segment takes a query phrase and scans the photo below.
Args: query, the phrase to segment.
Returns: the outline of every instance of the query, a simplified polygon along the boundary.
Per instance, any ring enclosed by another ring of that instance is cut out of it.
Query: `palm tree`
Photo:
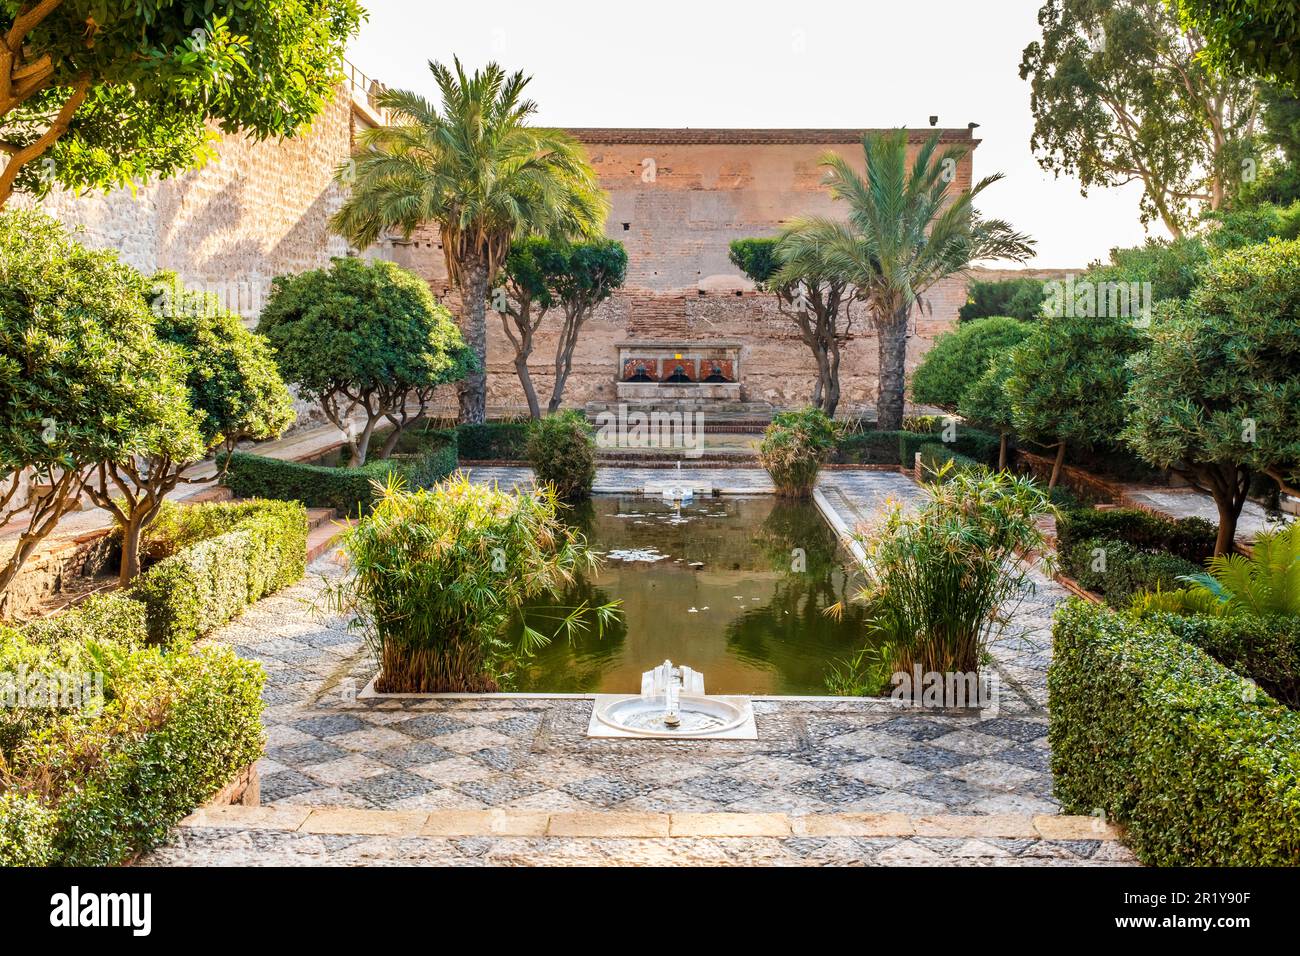
[[[877,338],[879,362],[877,428],[897,431],[902,426],[908,327],[913,308],[924,303],[923,295],[939,280],[965,272],[974,262],[991,259],[1022,261],[1032,255],[1033,240],[1000,220],[982,219],[972,204],[974,197],[1002,177],[998,174],[985,178],[968,191],[959,191],[954,185],[956,167],[967,150],[959,146],[938,152],[938,133],[923,143],[909,167],[905,129],[863,135],[866,177],[860,176],[842,156],[829,152],[821,160],[828,170],[826,181],[835,199],[846,201],[850,212],[845,222],[815,216],[794,221],[782,238],[783,255],[789,261],[821,258],[856,289],[856,296],[866,303]]]
[[[588,237],[602,232],[609,205],[579,144],[564,132],[526,125],[537,104],[522,97],[529,79],[520,72],[508,75],[495,62],[468,77],[457,58],[452,69],[432,61],[428,65],[442,97],[438,107],[412,91],[388,90],[378,96],[376,105],[389,113],[390,124],[363,132],[351,161],[338,170],[338,179],[352,191],[331,222],[334,228],[358,247],[366,247],[390,229],[408,237],[422,223],[438,224],[448,273],[462,295],[462,331],[480,366],[460,383],[460,421],[483,422],[486,402],[486,298],[514,238],[533,233],[556,237]]]

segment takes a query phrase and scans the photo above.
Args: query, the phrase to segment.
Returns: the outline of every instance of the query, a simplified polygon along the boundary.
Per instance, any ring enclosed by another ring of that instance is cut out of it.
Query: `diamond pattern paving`
[[[756,700],[757,741],[673,741],[589,740],[585,735],[591,700],[563,698],[364,699],[356,695],[374,673],[366,649],[341,617],[312,617],[325,580],[342,572],[323,558],[299,584],[261,602],[214,639],[234,643],[242,655],[262,661],[272,678],[266,694],[267,755],[262,762],[262,801],[267,807],[352,806],[381,810],[510,808],[604,812],[955,813],[1054,812],[1047,751],[1046,668],[1050,658],[1050,614],[1065,592],[1038,571],[1012,624],[989,649],[999,677],[996,706],[980,712],[919,712],[901,709],[884,700]],[[957,861],[971,849],[964,840],[935,845],[906,840],[753,839],[752,848],[783,862],[820,863],[853,849],[855,863]],[[410,861],[525,863],[544,851],[535,840],[492,840],[490,847],[431,839],[402,845]],[[915,494],[915,486],[897,474],[836,471],[825,478],[862,511],[883,498]],[[319,837],[297,834],[270,843],[258,862],[306,857],[347,863],[380,838],[327,846]],[[248,833],[187,833],[195,856],[248,844]],[[1021,858],[1013,843],[984,840],[977,858]],[[625,851],[588,841],[574,859],[619,858]],[[1054,859],[1078,861],[1096,848],[1053,846]],[[514,469],[475,470],[474,478],[527,480]],[[734,476],[711,472],[714,485],[758,479],[740,468]],[[735,859],[736,846],[706,847],[699,850]],[[607,480],[640,481],[638,476],[605,474]],[[647,859],[671,853],[646,846]]]

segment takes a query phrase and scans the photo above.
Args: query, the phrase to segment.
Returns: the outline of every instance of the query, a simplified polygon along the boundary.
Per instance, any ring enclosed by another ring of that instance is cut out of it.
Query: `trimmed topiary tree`
[[[1010,402],[1005,385],[1011,374],[1011,356],[1008,350],[992,357],[984,373],[966,389],[961,398],[958,411],[966,419],[982,427],[994,430],[999,436],[998,470],[1005,470],[1007,466],[1009,437],[1014,433],[1014,424]]]
[[[140,572],[140,536],[155,518],[167,495],[185,479],[186,468],[220,449],[231,450],[238,441],[277,438],[294,419],[292,400],[264,338],[246,329],[239,315],[223,309],[214,295],[185,290],[173,275],[165,274],[157,278],[152,303],[155,333],[172,348],[178,373],[185,385],[183,400],[167,406],[149,430],[145,450],[135,457],[102,461],[84,487],[95,504],[112,514],[122,530],[121,583],[125,585]]]
[[[1010,351],[1011,372],[1004,384],[1017,434],[1056,450],[1049,486],[1054,487],[1059,479],[1068,443],[1092,445],[1115,437],[1124,425],[1123,399],[1129,384],[1128,358],[1143,346],[1144,336],[1129,318],[1068,314],[1045,317],[1030,337]]]
[[[327,419],[346,434],[351,466],[365,465],[375,428],[386,420],[393,428],[379,457],[388,457],[405,427],[425,417],[436,386],[457,380],[477,366],[449,312],[435,301],[427,284],[416,275],[390,262],[337,257],[330,268],[275,278],[271,295],[260,317],[258,329],[271,342],[283,378],[297,386],[302,396],[319,404]],[[359,412],[365,417],[360,432],[353,431],[352,418]]]
[[[173,454],[186,459],[199,455],[199,434],[191,418],[178,351],[159,340],[146,301],[148,285],[139,273],[119,261],[115,253],[86,250],[56,221],[32,210],[0,213],[0,482],[0,524],[24,513],[28,521],[0,572],[0,590],[5,590],[30,554],[75,504],[83,484],[95,473],[126,466],[164,444]]]
[[[993,357],[1022,342],[1035,329],[1031,323],[1003,316],[996,316],[963,323],[938,337],[913,374],[912,395],[915,402],[939,407],[949,411],[957,410],[965,393],[984,373]]]
[[[1252,246],[1225,254],[1210,265],[1186,304],[1169,304],[1157,322],[1149,349],[1132,359],[1133,384],[1127,400],[1128,422],[1122,437],[1145,461],[1170,468],[1213,496],[1220,516],[1216,554],[1231,552],[1237,523],[1254,472],[1266,474],[1292,490],[1300,481],[1300,241]]]

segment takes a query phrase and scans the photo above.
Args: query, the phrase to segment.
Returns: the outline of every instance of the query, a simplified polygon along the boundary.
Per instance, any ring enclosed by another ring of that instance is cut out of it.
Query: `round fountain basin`
[[[671,737],[687,737],[724,732],[738,727],[748,719],[740,707],[721,699],[682,695],[679,700],[678,726],[669,726],[664,722],[665,710],[665,699],[663,695],[628,698],[610,702],[596,709],[596,720],[610,727],[644,736]]]

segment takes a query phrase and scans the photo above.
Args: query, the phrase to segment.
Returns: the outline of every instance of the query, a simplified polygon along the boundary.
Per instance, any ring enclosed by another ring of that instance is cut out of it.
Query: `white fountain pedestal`
[[[718,739],[757,740],[757,731],[752,704],[747,696],[701,696],[681,695],[678,703],[683,725],[676,729],[665,726],[629,726],[624,720],[634,723],[641,712],[661,713],[665,707],[662,696],[598,694],[595,698],[587,733],[588,738],[614,739],[703,740]],[[707,717],[714,726],[693,730],[690,717],[696,712]]]

